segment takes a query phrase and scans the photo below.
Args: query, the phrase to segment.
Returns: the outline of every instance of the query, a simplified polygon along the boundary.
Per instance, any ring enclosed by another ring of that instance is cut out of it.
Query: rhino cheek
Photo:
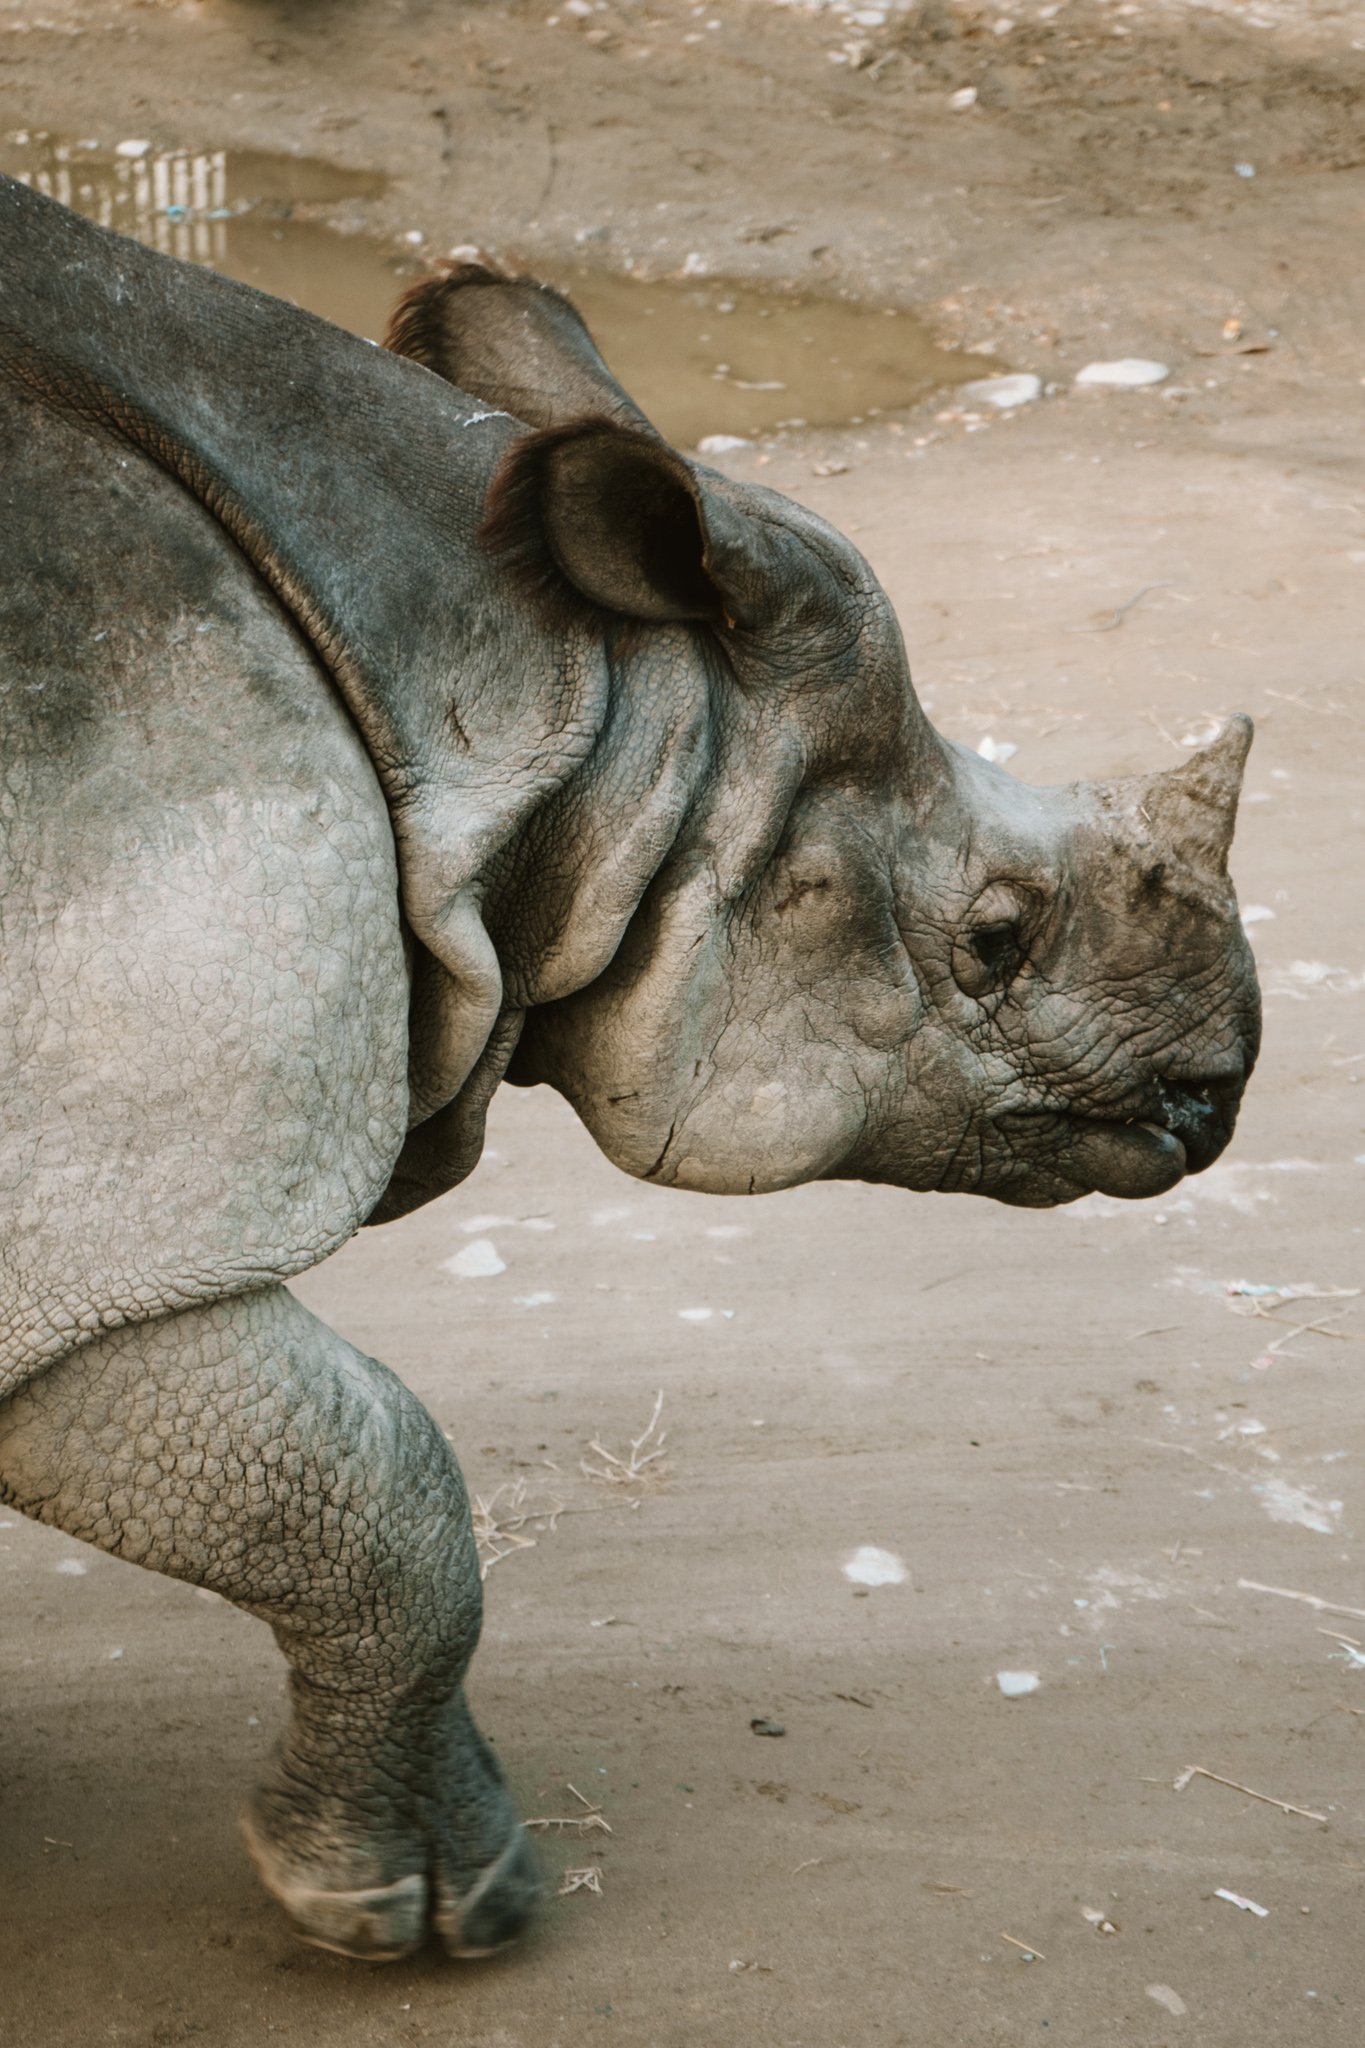
[[[819,1177],[850,1151],[864,1126],[868,1095],[848,1054],[837,1046],[807,1044],[778,1068],[760,1033],[731,1025],[703,1062],[687,1056],[678,1030],[645,1035],[630,1007],[578,1001],[535,1023],[512,1074],[517,1081],[543,1081],[565,1096],[611,1163],[635,1177],[699,1192],[743,1194],[773,1191]]]
[[[817,1070],[808,1061],[782,1079],[762,1081],[754,1068],[748,1066],[728,1082],[713,1081],[694,1109],[680,1119],[656,1177],[666,1184],[698,1192],[741,1194],[771,1192],[824,1176],[848,1153],[864,1126],[865,1102],[844,1062],[842,1072],[833,1058]]]

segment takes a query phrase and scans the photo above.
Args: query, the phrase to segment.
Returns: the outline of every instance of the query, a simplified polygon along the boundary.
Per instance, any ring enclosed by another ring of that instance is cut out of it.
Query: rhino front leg
[[[244,1826],[257,1869],[304,1940],[351,1956],[390,1960],[420,1947],[432,1925],[454,1955],[486,1954],[518,1933],[538,1892],[532,1856],[498,1767],[468,1714],[461,1683],[480,1630],[481,1589],[465,1491],[456,1462],[434,1421],[390,1372],[346,1343],[277,1286],[107,1336],[74,1353],[0,1409],[0,1493],[28,1514],[146,1567],[210,1588],[270,1623],[290,1665],[291,1724]]]

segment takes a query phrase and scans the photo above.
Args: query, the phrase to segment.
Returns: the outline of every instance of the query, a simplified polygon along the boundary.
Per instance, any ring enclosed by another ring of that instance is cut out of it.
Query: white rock
[[[715,1312],[709,1307],[695,1307],[678,1310],[678,1315],[680,1319],[693,1323],[700,1323],[710,1320]]]
[[[1168,366],[1154,360],[1137,358],[1124,358],[1111,361],[1093,362],[1083,367],[1076,375],[1075,382],[1078,386],[1122,388],[1133,388],[1149,386],[1163,382],[1171,374]]]
[[[1041,1682],[1039,1675],[1035,1672],[1002,1670],[996,1673],[996,1681],[1000,1691],[1007,1698],[1016,1698],[1026,1696],[1035,1692],[1040,1688]]]
[[[749,448],[754,444],[744,437],[721,433],[705,435],[697,444],[697,452],[706,455],[717,455]]]
[[[1276,914],[1270,907],[1258,904],[1251,904],[1244,907],[1241,912],[1241,922],[1244,928],[1249,927],[1257,923],[1275,920]]]
[[[977,751],[979,756],[992,763],[1002,765],[1014,756],[1018,750],[1016,744],[1008,742],[997,742],[988,734],[980,741]]]
[[[972,85],[955,91],[949,98],[949,107],[955,110],[967,110],[976,104],[978,96],[978,89]]]
[[[505,1271],[506,1266],[490,1239],[482,1238],[473,1241],[452,1257],[442,1263],[443,1269],[461,1278],[476,1278],[493,1277]]]
[[[970,382],[959,387],[957,397],[976,405],[986,405],[1002,411],[1034,401],[1042,395],[1042,379],[1031,373],[1015,373]]]
[[[84,1562],[75,1558],[65,1558],[56,1565],[55,1569],[57,1573],[70,1576],[82,1576],[86,1575],[88,1568]]]
[[[1154,1984],[1146,1986],[1146,1995],[1177,2017],[1185,2015],[1188,2009],[1184,2000],[1170,1987],[1164,1984]]]
[[[895,1554],[877,1546],[862,1545],[843,1566],[844,1575],[853,1583],[864,1586],[877,1586],[901,1584],[908,1578],[908,1572],[904,1564]]]
[[[139,159],[147,155],[151,149],[151,144],[148,140],[128,139],[116,143],[114,153],[118,158]]]

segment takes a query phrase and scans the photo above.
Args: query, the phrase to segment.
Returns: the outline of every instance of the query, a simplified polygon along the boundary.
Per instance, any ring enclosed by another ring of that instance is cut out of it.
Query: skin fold
[[[217,1591],[270,1624],[290,1665],[292,1722],[245,1824],[252,1860],[303,1939],[374,1960],[410,1953],[434,1931],[454,1955],[486,1952],[519,1932],[537,1893],[526,1837],[461,1691],[479,1631],[480,1585],[462,1479],[440,1432],[399,1382],[305,1312],[282,1285],[366,1225],[387,1222],[456,1185],[478,1161],[487,1102],[501,1081],[554,1085],[623,1170],[676,1187],[747,1194],[829,1176],[1046,1206],[1088,1193],[1159,1194],[1226,1146],[1258,1043],[1258,993],[1226,866],[1250,724],[1241,718],[1178,769],[1122,781],[1033,790],[933,732],[916,700],[892,609],[857,550],[810,512],[679,456],[612,380],[571,306],[544,287],[467,266],[413,289],[382,352],[281,303],[103,233],[21,187],[0,180],[0,1413],[0,1497],[112,1553]]]

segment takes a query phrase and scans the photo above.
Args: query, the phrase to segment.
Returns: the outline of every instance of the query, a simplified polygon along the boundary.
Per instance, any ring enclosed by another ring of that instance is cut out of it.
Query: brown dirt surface
[[[822,434],[783,432],[724,461],[811,503],[858,539],[898,604],[919,688],[943,730],[1018,748],[1011,768],[1039,782],[1156,766],[1234,707],[1258,720],[1234,867],[1266,988],[1266,1047],[1230,1154],[1158,1203],[1087,1202],[1049,1215],[830,1184],[746,1204],[667,1193],[616,1176],[555,1098],[503,1091],[484,1163],[464,1189],[400,1225],[365,1235],[297,1287],[304,1300],[406,1377],[447,1428],[490,1518],[535,1539],[493,1568],[474,1694],[530,1816],[600,1809],[611,1830],[544,1832],[548,1872],[596,1867],[601,1887],[552,1898],[532,1939],[496,1962],[362,1968],[294,1947],[248,1871],[233,1822],[283,1713],[282,1668],[266,1631],[226,1606],[11,1517],[0,1518],[4,1650],[0,2040],[9,2048],[222,2044],[893,2048],[1360,2042],[1365,1792],[1365,1614],[1365,1418],[1365,1284],[1365,941],[1360,914],[1365,556],[1362,18],[1358,5],[923,5],[877,24],[762,5],[524,6],[152,4],[6,0],[0,8],[0,128],[286,152],[388,176],[340,225],[519,257],[768,277],[920,309],[939,334],[1057,387],[1013,415],[973,414],[954,396]],[[667,1459],[633,1487],[584,1473],[644,1430],[660,1389]],[[1146,392],[1073,392],[1081,363],[1126,354],[1161,358],[1173,376]],[[866,1544],[904,1561],[902,1583],[858,1587],[843,1567]],[[446,1262],[484,1238],[505,1270],[463,1279]],[[1290,1812],[1184,1770],[1191,1764],[1317,1816]],[[998,1672],[1036,1672],[1037,1691],[1007,1700]]]

